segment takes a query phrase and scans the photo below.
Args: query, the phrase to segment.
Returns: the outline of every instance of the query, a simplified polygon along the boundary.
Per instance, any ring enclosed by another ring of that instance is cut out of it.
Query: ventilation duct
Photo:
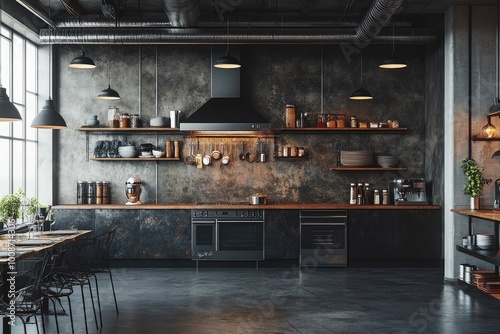
[[[163,6],[169,21],[172,27],[194,27],[197,25],[199,16],[200,15],[199,8],[198,0],[162,0]]]
[[[65,28],[61,29],[40,29],[40,41],[44,44],[177,44],[226,44],[229,40],[229,44],[328,44],[355,43],[356,38],[353,29],[300,29],[296,28],[286,29],[257,29],[253,30],[243,29],[233,30],[229,36],[222,30],[203,32],[198,29],[174,29],[132,28],[108,29],[104,28],[86,29],[74,29]],[[399,44],[430,44],[436,41],[436,32],[426,29],[401,29],[398,36],[394,36],[394,41]],[[377,36],[373,38],[372,43],[377,44],[392,44],[393,36],[389,34],[384,36]]]
[[[361,46],[366,46],[379,34],[381,30],[387,23],[403,2],[403,0],[374,0],[364,17],[356,33],[356,45]]]

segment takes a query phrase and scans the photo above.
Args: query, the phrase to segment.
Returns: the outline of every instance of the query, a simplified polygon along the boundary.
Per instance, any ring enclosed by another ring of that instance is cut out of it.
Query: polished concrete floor
[[[223,334],[248,333],[495,333],[500,332],[500,303],[481,293],[474,288],[452,283],[443,283],[443,272],[438,269],[360,269],[318,268],[305,270],[289,269],[200,269],[198,273],[193,269],[135,269],[113,269],[120,313],[116,315],[108,281],[102,275],[100,282],[104,326],[97,331],[92,318],[90,333],[140,333],[198,334],[211,333]],[[76,333],[85,333],[79,293],[73,297]],[[60,316],[61,333],[71,333],[68,316]],[[46,318],[48,333],[55,333],[54,319]],[[29,324],[29,333],[36,333],[35,327]],[[13,333],[22,333],[22,327],[16,327]]]

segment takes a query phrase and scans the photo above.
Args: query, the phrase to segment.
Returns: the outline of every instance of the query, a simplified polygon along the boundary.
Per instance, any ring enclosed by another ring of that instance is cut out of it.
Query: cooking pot
[[[257,193],[255,194],[254,194],[249,197],[250,201],[250,204],[255,205],[264,205],[268,204],[268,196],[263,194]]]

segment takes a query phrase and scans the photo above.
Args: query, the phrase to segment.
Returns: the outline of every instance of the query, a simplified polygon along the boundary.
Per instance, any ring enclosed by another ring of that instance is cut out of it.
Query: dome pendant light
[[[68,66],[71,68],[80,69],[92,69],[96,67],[96,66],[93,60],[85,55],[84,51],[82,49],[81,54],[81,55],[74,58]]]
[[[105,89],[98,94],[97,98],[103,100],[116,100],[120,99],[120,96],[117,91],[113,90],[110,86],[110,64],[109,49],[109,45],[108,48],[108,88]]]
[[[23,120],[18,110],[15,106],[10,100],[6,92],[6,88],[2,87],[1,82],[0,83],[0,122],[10,122]],[[2,13],[1,5],[0,3],[0,29],[2,25],[1,15]],[[1,78],[1,62],[0,64],[0,80]],[[1,56],[1,49],[0,54]]]
[[[363,69],[362,64],[363,66],[362,57],[362,51],[361,53],[361,71],[360,69],[361,75],[361,87],[354,91],[349,98],[352,100],[369,100],[373,99],[373,97],[369,91],[363,88]]]
[[[32,128],[47,129],[60,129],[67,128],[66,122],[61,115],[57,112],[52,100],[50,96],[52,88],[51,86],[52,80],[51,81],[52,59],[52,46],[53,45],[49,45],[49,99],[47,100],[45,105],[32,121],[31,126]],[[49,0],[49,21],[50,19],[50,15],[51,1]]]
[[[238,59],[230,54],[229,49],[229,17],[227,20],[227,46],[225,55],[219,58],[214,65],[214,67],[222,69],[234,69],[242,67]]]
[[[403,59],[395,54],[395,48],[394,27],[394,18],[393,16],[392,23],[392,53],[390,57],[384,59],[379,66],[380,68],[387,69],[398,69],[405,68],[408,66],[407,65]]]

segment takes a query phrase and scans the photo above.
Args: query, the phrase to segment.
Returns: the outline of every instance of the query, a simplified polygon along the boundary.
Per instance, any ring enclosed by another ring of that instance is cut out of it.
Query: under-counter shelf
[[[352,128],[348,127],[340,128],[310,128],[275,128],[271,130],[274,132],[287,132],[310,133],[314,133],[329,132],[333,133],[337,132],[341,133],[350,132],[366,132],[395,133],[409,130],[406,128]]]
[[[496,266],[500,266],[500,251],[498,250],[487,250],[473,249],[465,247],[458,245],[456,245],[456,250],[460,252],[484,261],[495,265]]]
[[[90,160],[97,161],[180,161],[180,158],[90,158]]]
[[[333,167],[329,169],[332,171],[405,171],[409,169],[402,167],[386,168],[378,167]]]

